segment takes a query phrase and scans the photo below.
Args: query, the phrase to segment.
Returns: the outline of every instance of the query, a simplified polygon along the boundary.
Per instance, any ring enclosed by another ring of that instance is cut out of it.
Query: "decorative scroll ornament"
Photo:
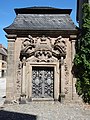
[[[65,41],[60,35],[55,41],[54,46],[54,50],[57,50],[58,52],[58,56],[61,56],[59,57],[64,56],[66,55],[66,46]]]
[[[22,61],[23,57],[27,57],[26,58],[33,55],[34,49],[35,47],[33,38],[29,35],[27,39],[25,39],[22,43],[21,49],[20,58]]]
[[[41,37],[33,38],[29,35],[27,39],[25,39],[22,43],[22,48],[20,56],[21,59],[21,61],[23,57],[26,57],[27,58],[31,56],[35,56],[36,57],[38,62],[49,62],[52,57],[53,56],[59,59],[60,59],[61,56],[65,56],[66,54],[66,47],[64,39],[60,36],[61,37],[59,37],[55,40],[53,41],[55,41],[53,45],[52,42],[52,41],[50,37],[45,37],[44,35]]]

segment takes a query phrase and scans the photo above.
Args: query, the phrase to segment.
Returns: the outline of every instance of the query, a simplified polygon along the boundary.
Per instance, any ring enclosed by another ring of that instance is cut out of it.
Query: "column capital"
[[[8,42],[15,42],[17,35],[13,34],[13,35],[8,34],[10,35],[5,35],[8,40]]]
[[[71,40],[71,43],[75,43],[77,41],[75,40]]]
[[[26,66],[26,57],[23,57],[22,61],[24,66]]]
[[[77,35],[70,35],[70,40],[72,41],[76,41],[77,37]]]
[[[64,65],[64,59],[65,58],[61,57],[60,62],[61,65]]]

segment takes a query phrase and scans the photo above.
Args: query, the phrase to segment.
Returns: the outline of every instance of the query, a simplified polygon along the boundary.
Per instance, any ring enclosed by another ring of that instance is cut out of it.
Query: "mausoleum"
[[[77,37],[77,29],[70,17],[71,11],[73,10],[69,9],[60,9],[49,7],[32,7],[28,8],[23,8],[15,9],[16,17],[13,23],[9,26],[3,29],[7,34],[6,36],[8,40],[8,66],[6,90],[6,100],[7,102],[11,102],[14,100],[18,100],[26,102],[29,101],[39,100],[43,101],[48,100],[67,101],[75,100],[76,96],[76,92],[75,85],[76,79],[75,77],[74,79],[72,67],[73,69],[73,61],[75,54],[75,44]]]

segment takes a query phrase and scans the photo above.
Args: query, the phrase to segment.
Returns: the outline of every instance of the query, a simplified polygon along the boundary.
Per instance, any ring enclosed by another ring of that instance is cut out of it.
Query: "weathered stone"
[[[75,46],[77,30],[71,20],[70,15],[69,17],[70,11],[69,11],[68,16],[63,9],[63,13],[66,20],[65,23],[62,21],[66,26],[66,27],[61,24],[58,19],[61,18],[62,20],[62,12],[58,13],[56,9],[52,11],[56,14],[48,14],[49,9],[47,9],[46,13],[47,15],[41,13],[36,15],[35,14],[36,10],[35,9],[34,14],[32,9],[28,9],[28,12],[32,10],[32,14],[31,12],[27,14],[25,9],[24,9],[26,14],[22,14],[22,9],[20,9],[21,13],[17,15],[15,22],[10,26],[4,29],[7,33],[8,43],[8,70],[7,83],[6,96],[6,100],[11,101],[16,100],[20,100],[20,103],[25,103],[30,100],[30,101],[37,100],[51,100],[56,101],[61,100],[61,102],[69,101],[76,97],[74,96],[76,95],[74,78],[72,73],[73,61],[75,53]],[[40,20],[42,19],[42,17],[43,15],[43,19],[46,19],[47,27],[43,26],[44,22]],[[32,15],[36,20],[31,20],[32,21],[33,21],[36,27],[33,26],[32,22],[29,21],[32,19]],[[21,25],[20,21],[23,21],[28,20],[28,18],[30,18],[27,22],[28,26],[23,22]],[[58,24],[60,25],[56,28],[55,24],[56,25],[59,25]],[[57,19],[54,17],[58,15]],[[62,9],[58,9],[59,12]],[[41,24],[39,24],[39,21],[41,21]],[[45,11],[44,7],[42,10]],[[21,96],[23,94],[26,96]],[[22,17],[25,16],[27,17]]]

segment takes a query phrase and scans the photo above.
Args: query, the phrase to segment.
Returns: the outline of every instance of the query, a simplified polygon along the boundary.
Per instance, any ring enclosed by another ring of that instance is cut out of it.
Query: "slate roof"
[[[27,8],[15,9],[15,11],[17,15],[13,23],[9,26],[3,29],[7,32],[9,30],[76,30],[76,27],[71,19],[69,14],[71,13],[71,9],[63,10],[65,9],[57,9],[49,7],[33,7],[31,8]],[[37,9],[39,10],[37,15]],[[42,11],[44,11],[44,14],[42,14]],[[28,14],[27,12],[28,10]]]

